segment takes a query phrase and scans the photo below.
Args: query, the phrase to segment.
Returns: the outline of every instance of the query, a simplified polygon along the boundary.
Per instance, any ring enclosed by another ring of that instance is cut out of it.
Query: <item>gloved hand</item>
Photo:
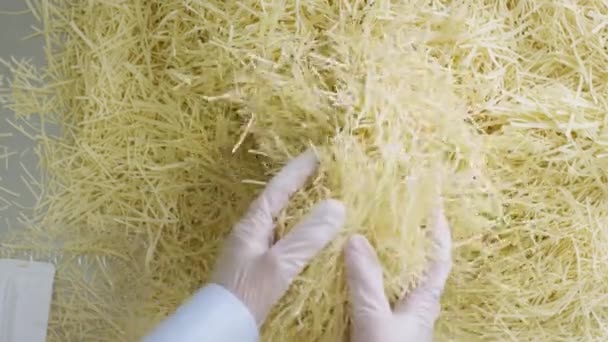
[[[236,296],[249,310],[260,327],[271,309],[285,293],[293,280],[316,254],[335,237],[345,218],[345,209],[339,201],[327,200],[317,205],[308,216],[299,223],[281,240],[274,242],[274,219],[287,204],[290,196],[299,189],[317,168],[318,160],[313,151],[307,151],[287,164],[269,183],[260,196],[254,201],[242,220],[235,226],[225,245],[216,265],[211,281],[222,286]]]
[[[440,313],[440,299],[451,268],[451,236],[449,226],[440,206],[433,215],[432,236],[436,246],[436,256],[421,284],[398,302],[393,310],[384,292],[382,269],[375,252],[370,244],[364,237],[359,235],[351,237],[345,249],[347,280],[350,293],[352,310],[352,342],[432,342],[433,326]]]

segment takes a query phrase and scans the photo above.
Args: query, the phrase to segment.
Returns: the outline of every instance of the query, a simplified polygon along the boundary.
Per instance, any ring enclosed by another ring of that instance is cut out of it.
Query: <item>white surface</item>
[[[148,337],[144,338],[144,342],[199,342],[206,341],[229,342],[257,342],[259,333],[255,320],[247,308],[231,293],[222,287],[214,284],[210,284],[199,291],[186,303],[181,306],[175,313],[157,327]]]
[[[38,159],[34,151],[36,143],[14,129],[8,122],[19,123],[13,112],[4,108],[0,105],[0,244],[3,233],[10,229],[17,229],[22,226],[19,222],[20,217],[31,217],[32,209],[36,203],[36,199],[24,182],[30,178],[23,170],[24,166],[35,178],[40,178],[41,172],[38,166]],[[45,62],[43,46],[43,41],[40,37],[24,40],[23,38],[33,33],[32,26],[41,27],[31,13],[24,13],[27,8],[25,0],[0,0],[0,59],[9,61],[13,58],[20,60],[29,60],[37,67],[43,66]],[[0,90],[7,87],[10,79],[9,71],[4,67],[0,65]],[[40,126],[39,120],[35,116],[28,120],[32,126]],[[50,132],[57,132],[56,128],[50,128]],[[11,154],[8,159],[2,157],[7,154]],[[5,14],[9,12],[22,14]],[[20,125],[27,127],[24,123]]]
[[[52,287],[55,270],[53,265],[45,263],[29,262],[4,259],[0,259],[0,342],[45,342],[52,291]]]
[[[45,342],[55,269],[52,264],[12,260],[0,259],[0,342]],[[2,242],[2,235],[10,229],[20,229],[19,217],[29,217],[36,202],[36,196],[30,192],[24,181],[29,178],[22,169],[26,168],[34,177],[40,178],[41,172],[38,166],[38,159],[34,151],[36,143],[14,129],[7,121],[20,124],[13,112],[0,105],[0,255],[15,255],[10,252],[4,253]],[[31,13],[24,13],[27,8],[25,0],[0,0],[0,58],[9,62],[12,58],[19,60],[27,60],[39,67],[44,65],[43,39],[39,38],[26,40],[22,38],[33,33],[32,26],[41,26]],[[0,66],[0,88],[7,88],[10,75],[7,69]],[[33,117],[29,124],[36,126],[37,118]],[[7,154],[12,154],[8,159],[1,157]],[[6,14],[7,11],[22,14]]]

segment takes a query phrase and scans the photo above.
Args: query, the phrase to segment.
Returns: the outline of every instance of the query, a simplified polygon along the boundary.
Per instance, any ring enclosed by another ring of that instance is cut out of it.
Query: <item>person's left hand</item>
[[[272,308],[285,293],[294,279],[317,253],[335,237],[345,220],[345,209],[341,202],[334,200],[328,200],[320,203],[282,239],[277,242],[273,241],[274,231],[274,219],[286,206],[291,195],[304,185],[307,179],[317,168],[318,160],[314,152],[309,150],[290,162],[271,180],[266,188],[253,203],[244,217],[234,228],[225,245],[216,265],[211,281],[222,286],[236,296],[249,310],[260,327]]]

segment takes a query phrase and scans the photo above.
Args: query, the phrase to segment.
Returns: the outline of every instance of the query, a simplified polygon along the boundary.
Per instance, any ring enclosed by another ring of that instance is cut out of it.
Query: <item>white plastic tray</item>
[[[55,270],[53,264],[4,259],[0,259],[0,342],[44,342],[46,338],[49,311],[51,302],[53,281]]]

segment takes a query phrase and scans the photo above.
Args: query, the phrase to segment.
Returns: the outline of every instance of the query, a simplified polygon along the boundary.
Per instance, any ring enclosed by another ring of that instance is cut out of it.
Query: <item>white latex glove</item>
[[[271,309],[285,293],[294,279],[314,256],[333,239],[344,222],[345,210],[340,201],[328,200],[317,205],[308,216],[299,223],[282,239],[274,243],[274,219],[287,204],[290,196],[303,186],[309,176],[315,172],[319,161],[313,151],[307,151],[287,164],[269,183],[263,192],[252,204],[245,216],[234,228],[226,243],[217,263],[211,281],[224,287],[240,299],[251,312],[259,327],[263,323]]]
[[[451,236],[448,224],[441,207],[434,212],[432,235],[437,248],[435,257],[425,278],[419,286],[404,297],[392,309],[384,291],[382,269],[376,254],[369,242],[361,235],[351,237],[345,248],[347,279],[351,299],[352,313],[352,342],[423,342],[432,341],[433,327],[440,311],[440,299],[451,268]]]

